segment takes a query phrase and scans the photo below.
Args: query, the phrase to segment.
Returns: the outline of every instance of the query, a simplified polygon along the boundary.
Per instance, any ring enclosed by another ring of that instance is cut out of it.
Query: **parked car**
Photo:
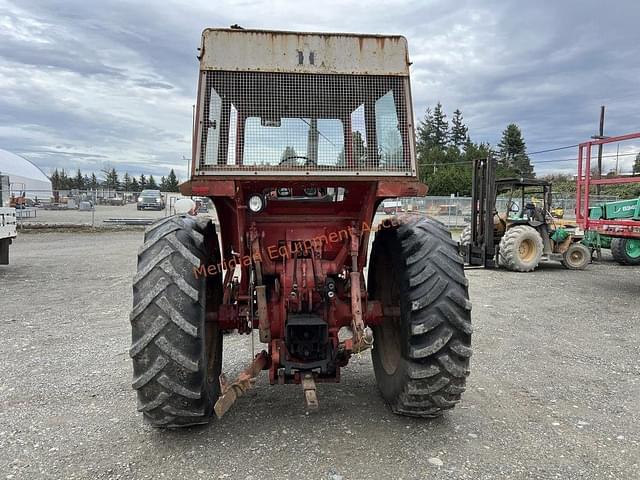
[[[163,210],[165,207],[165,201],[164,197],[159,190],[146,189],[141,192],[138,198],[137,205],[137,210],[153,209],[154,210]]]

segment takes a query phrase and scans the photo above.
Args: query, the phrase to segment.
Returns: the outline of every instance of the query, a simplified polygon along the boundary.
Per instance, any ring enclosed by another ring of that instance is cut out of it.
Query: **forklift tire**
[[[463,257],[465,257],[467,248],[471,242],[471,227],[467,226],[461,232],[458,244],[458,248],[459,254]]]
[[[563,259],[561,262],[564,267],[573,270],[582,270],[587,267],[591,260],[591,252],[586,246],[580,243],[572,243],[563,254]]]
[[[511,271],[522,272],[529,272],[535,269],[538,265],[541,259],[543,252],[543,242],[539,233],[533,228],[527,225],[516,225],[509,229],[501,239],[499,249],[499,257],[500,265]]]
[[[471,243],[471,228],[470,226],[466,226],[462,231],[460,235],[459,242],[460,247],[468,245]]]
[[[219,393],[219,379],[222,361],[222,333],[214,322],[205,322],[205,314],[218,306],[222,291],[220,275],[206,275],[202,269],[215,262],[219,248],[214,226],[210,221],[198,222],[194,217],[172,216],[160,220],[147,229],[144,243],[139,250],[137,272],[133,280],[133,307],[130,317],[132,329],[132,345],[129,353],[133,361],[133,388],[137,391],[138,410],[142,412],[145,421],[156,427],[179,427],[208,423]]]
[[[430,218],[404,216],[393,219],[378,231],[373,244],[368,275],[368,298],[379,300],[385,307],[399,307],[399,316],[387,316],[380,325],[373,326],[374,339],[372,358],[377,384],[382,396],[396,414],[418,417],[435,417],[459,403],[469,372],[472,327],[470,315],[471,305],[468,295],[468,282],[464,275],[463,262],[457,252],[457,245],[444,225]]]
[[[622,238],[611,238],[611,247],[610,247],[612,255],[615,261],[622,265],[640,265],[640,239]]]

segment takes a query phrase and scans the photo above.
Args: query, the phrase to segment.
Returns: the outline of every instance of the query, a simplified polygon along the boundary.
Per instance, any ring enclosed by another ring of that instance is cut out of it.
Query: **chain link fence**
[[[88,190],[60,190],[36,191],[30,190],[27,195],[15,192],[2,203],[16,208],[16,216],[19,224],[30,225],[90,225],[96,227],[106,224],[140,220],[143,224],[145,220],[151,220],[172,214],[175,201],[183,196],[179,193],[169,192],[163,192],[156,202],[150,203],[146,199],[144,204],[139,201],[141,196],[139,191],[123,191],[103,188]],[[203,210],[209,205],[206,201]]]
[[[451,228],[463,228],[469,224],[471,218],[472,202],[471,197],[428,196],[424,197],[410,197],[384,201],[379,209],[379,213],[390,214],[402,212],[411,212],[425,214],[440,221]],[[570,220],[575,219],[575,213],[576,201],[575,197],[568,197],[554,196],[551,208],[561,208],[563,212],[563,218]],[[618,196],[601,196],[591,195],[590,200],[591,205],[618,200]],[[496,200],[496,207],[499,212],[506,212],[509,200],[506,196],[499,196]],[[514,198],[515,203],[519,203],[520,199]]]

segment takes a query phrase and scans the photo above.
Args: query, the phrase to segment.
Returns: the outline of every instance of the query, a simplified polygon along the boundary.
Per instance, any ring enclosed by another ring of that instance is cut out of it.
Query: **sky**
[[[166,175],[171,167],[184,180],[190,151],[192,106],[195,102],[198,73],[197,51],[202,28],[239,24],[245,28],[401,34],[407,37],[410,49],[414,113],[419,120],[427,107],[441,101],[449,119],[456,108],[461,109],[473,140],[497,144],[506,125],[516,122],[522,129],[529,152],[576,144],[597,133],[600,105],[606,105],[605,135],[617,135],[640,130],[640,62],[638,57],[640,2],[630,0],[605,3],[592,1],[383,1],[218,1],[103,1],[0,0],[0,148],[25,156],[49,174],[56,167],[90,172],[113,167],[122,173]],[[575,172],[575,161],[555,161],[574,158],[575,148],[531,156],[537,173]],[[640,142],[619,145],[619,170],[629,171]],[[615,167],[617,144],[605,149],[605,171]]]

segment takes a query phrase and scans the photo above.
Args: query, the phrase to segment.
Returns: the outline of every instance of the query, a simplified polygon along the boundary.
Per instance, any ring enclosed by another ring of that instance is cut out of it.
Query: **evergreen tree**
[[[91,175],[91,179],[89,184],[91,189],[97,189],[99,185],[97,178],[94,172]]]
[[[157,189],[158,187],[153,176],[154,175],[150,175],[147,186],[147,188],[152,189]]]
[[[63,168],[60,172],[60,189],[65,190],[71,189],[70,188],[70,180],[65,170]]]
[[[125,191],[131,191],[131,178],[127,171],[124,173],[122,185]]]
[[[146,188],[147,184],[147,180],[144,174],[141,174],[140,176],[139,185],[140,189],[142,189]]]
[[[118,189],[120,186],[120,184],[117,172],[114,168],[109,169],[103,169],[102,172],[104,176],[104,186],[110,189]]]
[[[446,120],[446,116],[443,111],[442,106],[439,101],[433,111],[433,136],[434,146],[444,149],[448,142],[449,134],[448,123]]]
[[[118,189],[120,186],[120,184],[117,172],[116,172],[115,168],[112,168],[110,173],[111,177],[111,181],[114,189]]]
[[[418,123],[416,143],[417,154],[419,158],[423,158],[427,156],[430,149],[434,146],[433,137],[433,114],[430,108],[427,108],[423,119]]]
[[[295,158],[292,158],[297,156],[297,154],[293,146],[286,146],[281,156],[281,162],[284,163],[288,161],[288,165],[294,164],[295,166]]]
[[[84,188],[85,190],[90,188],[91,181],[90,177],[86,174],[84,174],[83,180],[84,184]]]
[[[526,145],[520,129],[516,124],[510,124],[504,131],[500,143],[498,144],[499,158],[499,165],[513,171],[516,175],[526,177],[531,177],[535,176],[530,160],[526,152]]]
[[[177,177],[176,176],[174,169],[171,169],[169,174],[166,180],[166,191],[169,192],[178,192],[179,190],[179,182]]]
[[[55,190],[59,190],[61,189],[60,184],[60,174],[57,168],[56,168],[50,177],[50,180],[52,184],[52,189]]]
[[[140,190],[140,186],[135,176],[133,176],[131,182],[131,187],[130,187],[132,192],[139,192]]]
[[[459,109],[456,109],[453,114],[452,120],[452,124],[450,136],[450,144],[455,147],[460,148],[466,145],[470,140],[468,133],[468,129],[464,123],[462,113]]]
[[[448,128],[448,124],[446,120],[446,116],[443,112],[441,103],[439,101],[433,111],[429,108],[426,109],[425,115],[418,125],[416,142],[417,142],[418,155],[427,155],[430,150],[437,148],[442,150],[446,148],[447,142],[449,135]]]
[[[161,176],[161,180],[159,185],[159,189],[163,192],[167,192],[166,185],[166,180],[165,176]]]
[[[73,187],[80,190],[84,190],[85,188],[84,182],[84,178],[82,174],[80,169],[78,169],[75,177],[73,180]]]
[[[640,174],[640,154],[639,152],[636,156],[635,161],[633,165],[633,169],[632,170],[633,174]]]

